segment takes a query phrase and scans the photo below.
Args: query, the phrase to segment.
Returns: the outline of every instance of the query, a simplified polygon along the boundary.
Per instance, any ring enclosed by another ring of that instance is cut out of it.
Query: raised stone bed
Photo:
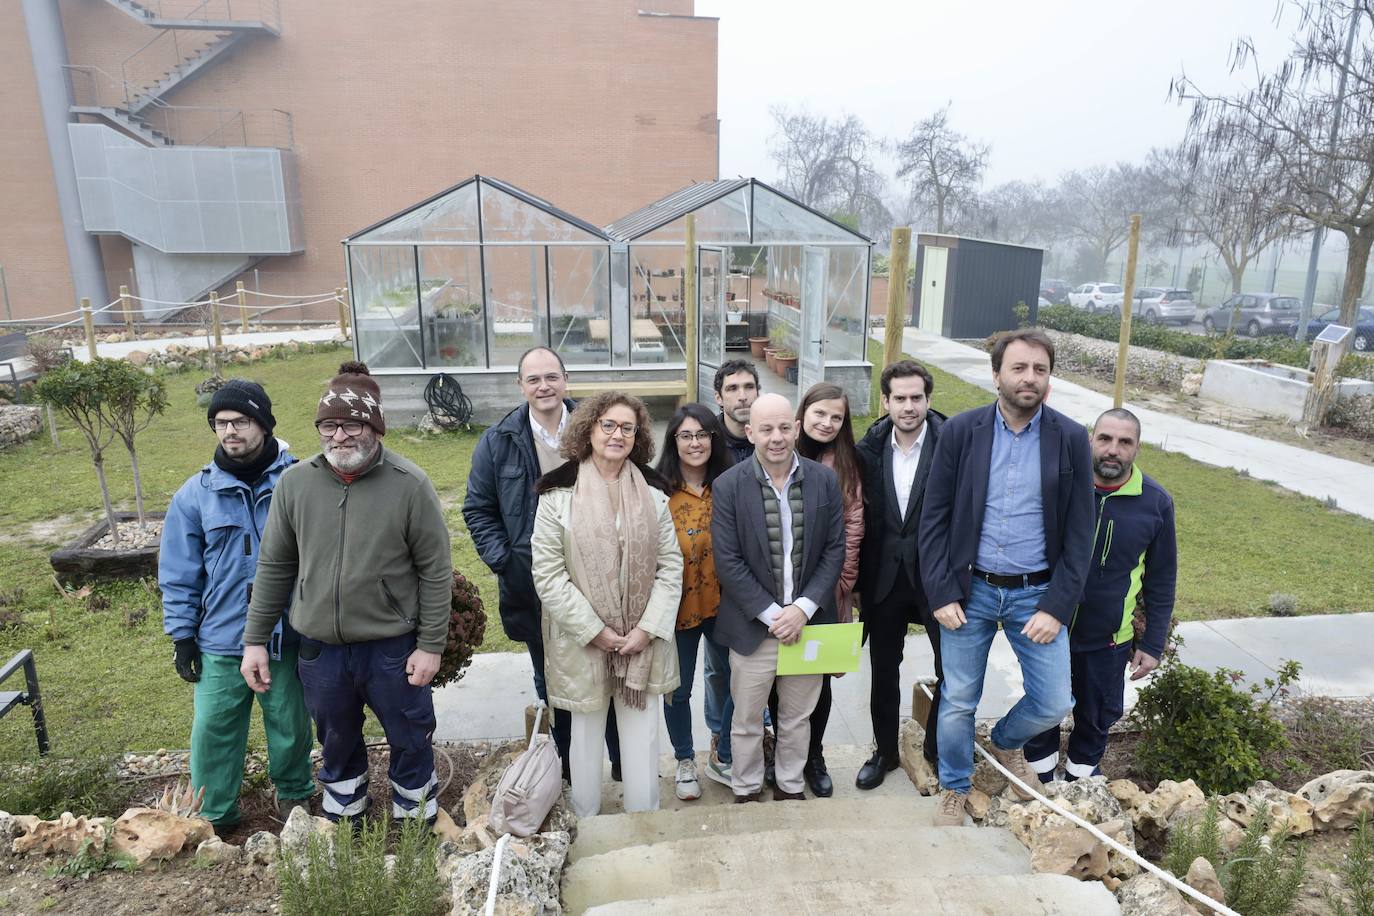
[[[41,410],[37,407],[18,405],[0,406],[0,450],[10,447],[37,436],[42,428]]]
[[[158,545],[119,550],[99,549],[94,546],[109,533],[108,523],[103,519],[87,529],[73,541],[50,554],[50,562],[60,578],[70,581],[121,579],[136,579],[156,575],[159,549]],[[119,512],[114,514],[121,527],[128,522],[137,522],[137,513]],[[144,513],[149,522],[156,520],[160,525],[165,513]]]
[[[1308,391],[1312,385],[1313,373],[1299,368],[1252,359],[1248,360],[1211,360],[1207,362],[1200,392],[1201,397],[1219,402],[1297,421],[1301,419]],[[1360,380],[1342,379],[1337,383],[1336,392],[1339,399],[1374,394],[1374,382]]]

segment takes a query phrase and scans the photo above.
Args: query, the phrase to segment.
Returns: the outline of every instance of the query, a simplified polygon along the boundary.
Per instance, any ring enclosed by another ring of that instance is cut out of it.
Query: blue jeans
[[[719,735],[717,753],[723,764],[731,762],[730,729],[733,712],[733,701],[730,694],[730,677],[728,651],[714,641],[715,618],[709,618],[696,627],[676,631],[676,645],[679,659],[680,685],[671,696],[671,703],[665,696],[664,717],[677,760],[694,758],[694,749],[690,705],[699,644],[704,637],[706,657],[705,661],[706,711],[707,722],[713,733]],[[712,722],[712,706],[719,710],[719,720]]]
[[[1001,749],[1018,749],[1051,726],[1057,726],[1072,707],[1068,631],[1064,627],[1050,644],[1036,645],[1019,631],[1037,611],[1037,604],[1049,585],[1001,589],[975,577],[965,608],[966,623],[954,630],[941,627],[941,646],[944,678],[938,724],[939,779],[943,788],[962,793],[970,791],[974,760],[975,715],[982,693],[988,653],[1000,623],[1021,665],[1025,694],[992,729],[992,742]]]

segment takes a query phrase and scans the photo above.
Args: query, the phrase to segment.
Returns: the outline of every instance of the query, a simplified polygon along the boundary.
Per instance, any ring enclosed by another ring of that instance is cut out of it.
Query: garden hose
[[[424,400],[436,425],[445,430],[454,430],[467,427],[471,423],[473,408],[472,402],[463,392],[460,385],[454,377],[445,373],[439,373],[431,378],[424,391]]]

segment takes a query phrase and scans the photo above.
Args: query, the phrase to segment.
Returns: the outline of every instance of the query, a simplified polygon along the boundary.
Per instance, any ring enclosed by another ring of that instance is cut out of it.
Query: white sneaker
[[[722,763],[717,754],[713,752],[710,756],[705,769],[707,777],[727,787],[732,787],[732,769],[730,764]]]
[[[695,764],[692,759],[682,759],[677,762],[676,783],[676,794],[678,798],[685,801],[694,800],[700,798],[702,791],[697,776]]]

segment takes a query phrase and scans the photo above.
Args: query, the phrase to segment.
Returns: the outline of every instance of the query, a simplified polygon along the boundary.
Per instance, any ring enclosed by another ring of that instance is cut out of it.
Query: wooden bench
[[[640,397],[655,397],[674,398],[679,406],[687,399],[688,395],[686,380],[650,380],[636,381],[628,379],[613,379],[601,381],[585,381],[569,382],[567,388],[568,397],[577,399],[608,391],[620,391]]]
[[[46,723],[39,690],[36,668],[31,650],[26,649],[19,652],[0,669],[0,685],[22,667],[25,675],[25,689],[20,691],[0,691],[0,719],[19,705],[29,706],[32,713],[40,756],[48,754],[49,744]]]

